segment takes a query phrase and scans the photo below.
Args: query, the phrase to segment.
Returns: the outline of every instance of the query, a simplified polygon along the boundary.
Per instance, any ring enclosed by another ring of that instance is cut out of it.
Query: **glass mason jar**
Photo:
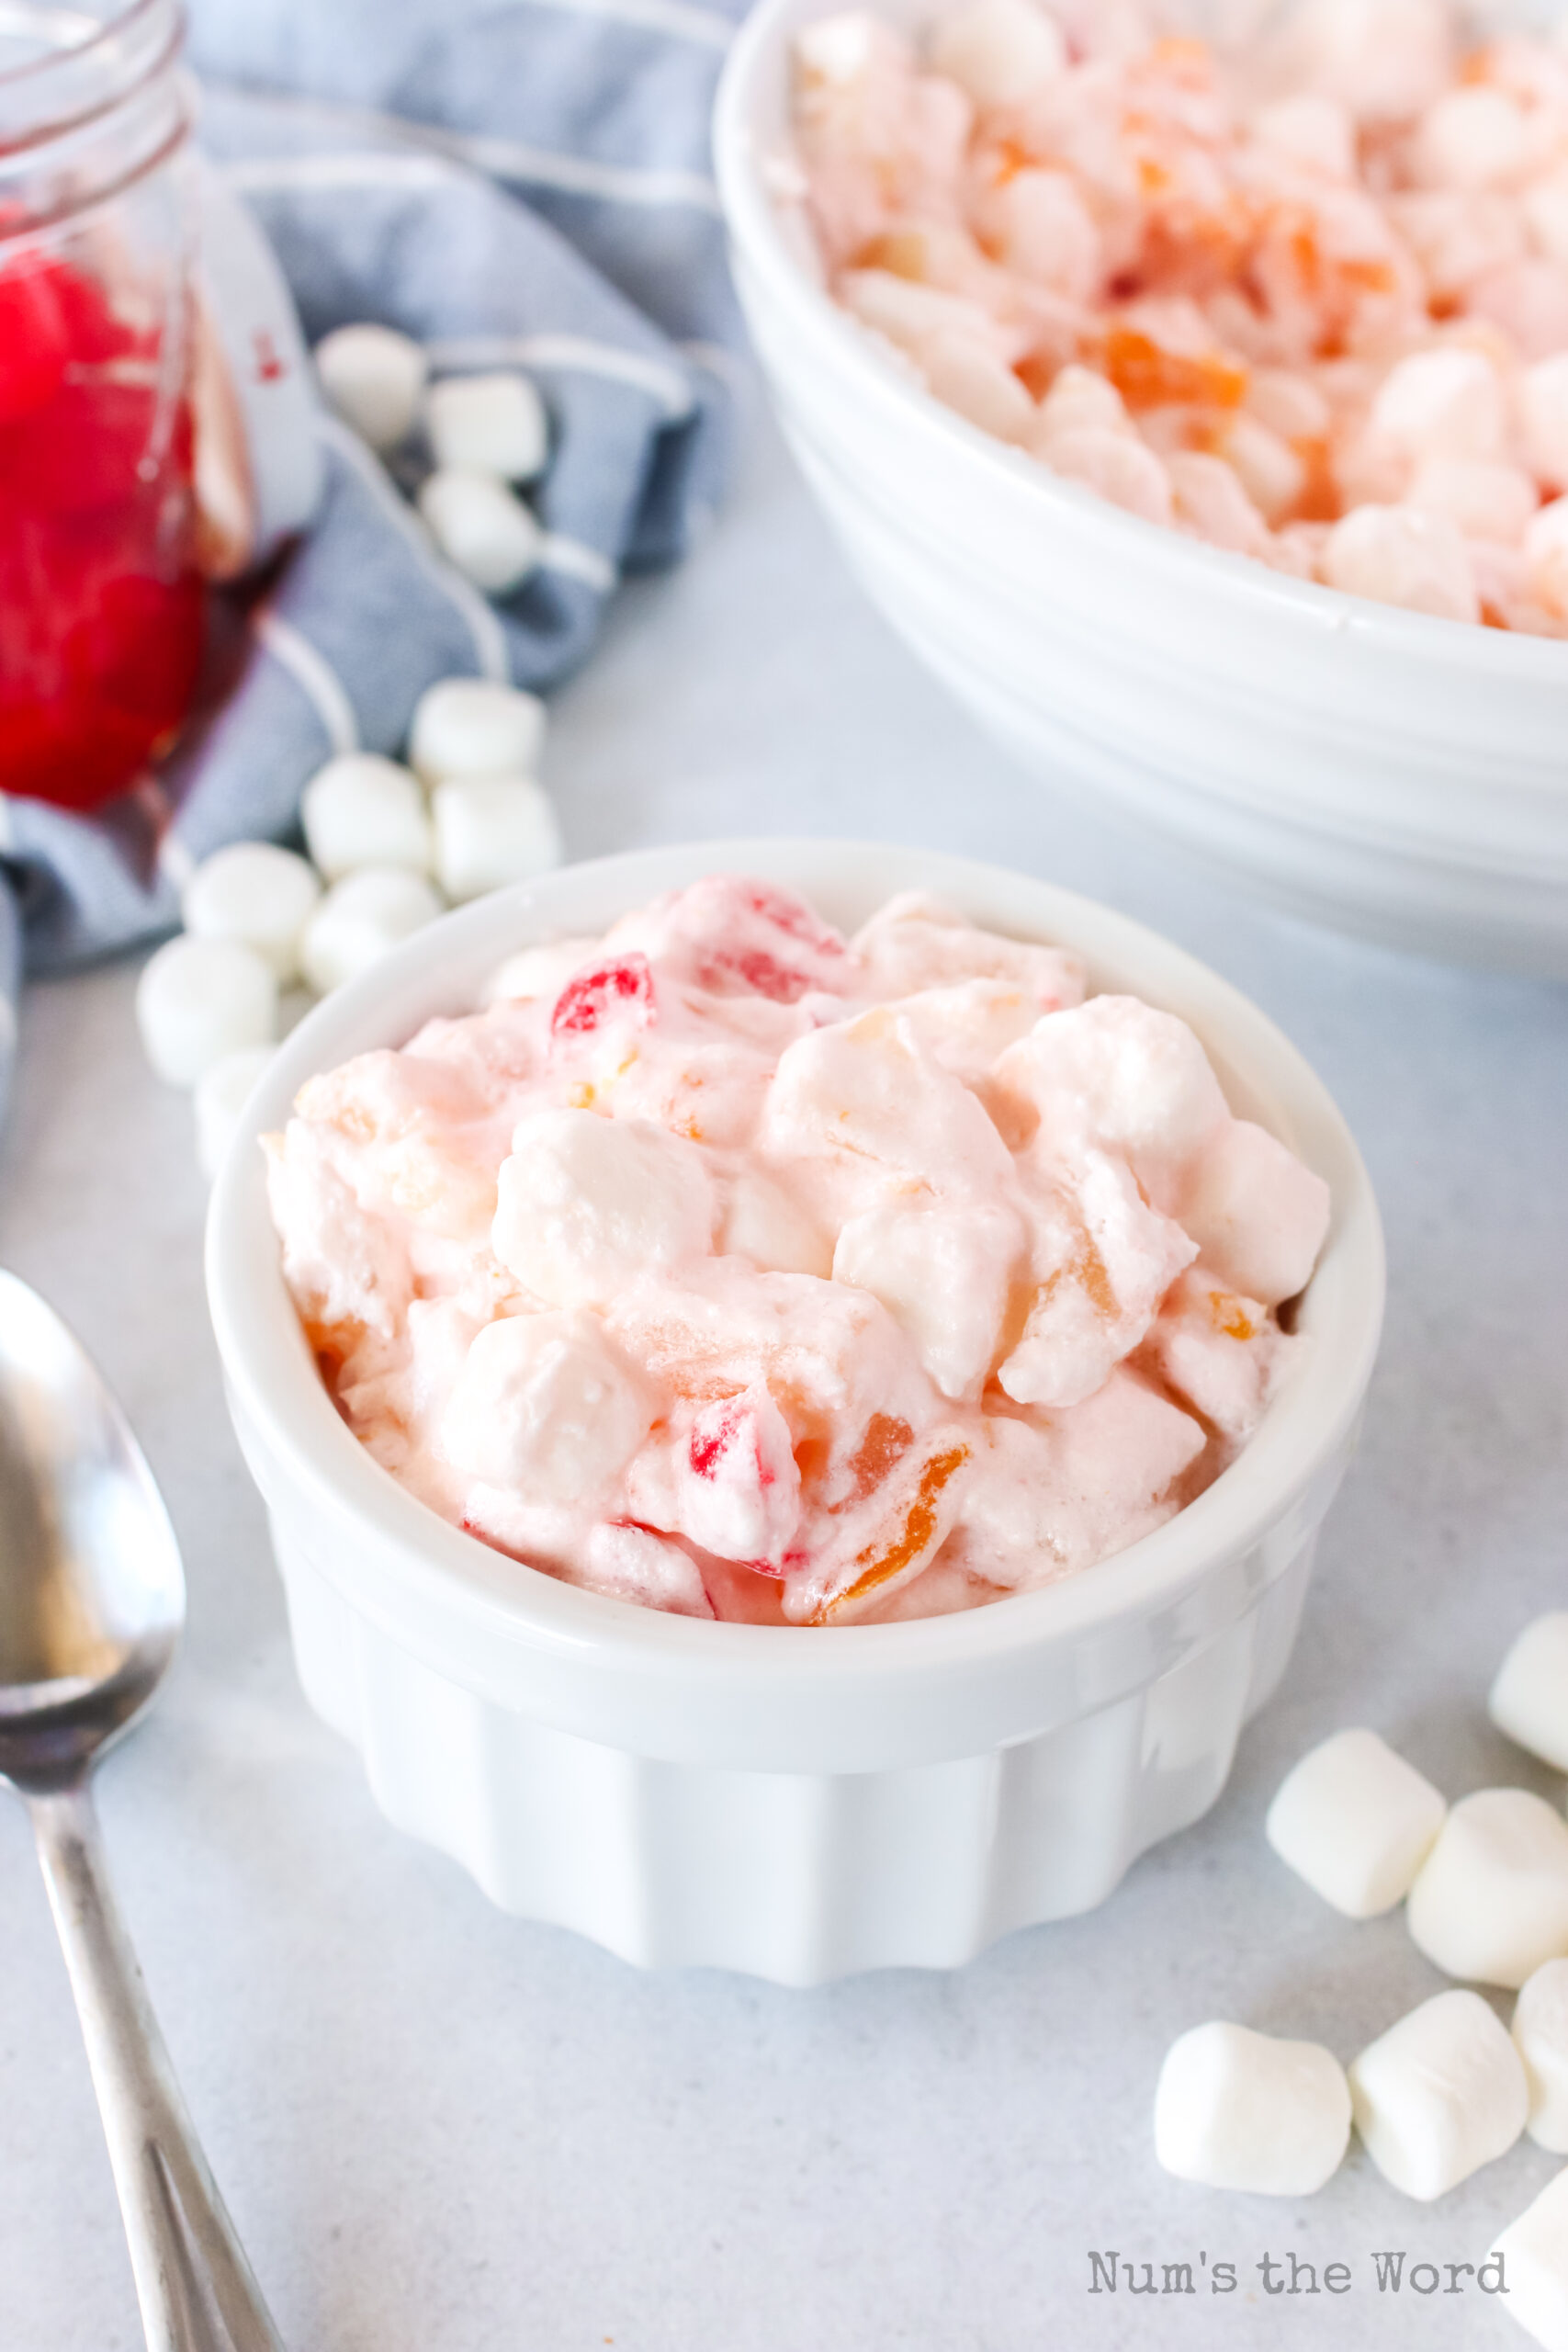
[[[203,645],[205,594],[195,563],[192,277],[197,230],[189,86],[179,64],[184,25],[178,0],[0,0],[0,790],[88,809],[123,789],[177,731],[195,686]]]

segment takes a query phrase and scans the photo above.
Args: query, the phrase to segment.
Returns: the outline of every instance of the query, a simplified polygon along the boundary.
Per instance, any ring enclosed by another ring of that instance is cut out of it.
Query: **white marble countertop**
[[[958,1975],[882,1974],[806,1994],[704,1973],[644,1977],[572,1937],[498,1916],[457,1867],[383,1824],[351,1753],[309,1714],[296,1686],[259,1508],[226,1424],[200,1287],[202,1199],[184,1100],[157,1087],[140,1059],[124,965],[29,992],[15,1114],[0,1148],[0,1254],[72,1318],[121,1392],[164,1485],[188,1565],[190,1635],[162,1706],[103,1773],[100,1800],[118,1883],[196,2120],[292,2352],[1026,2352],[1156,2346],[1505,2346],[1526,2338],[1477,2292],[1379,2293],[1371,2253],[1472,2264],[1555,2169],[1528,2143],[1430,2209],[1400,2199],[1358,2154],[1314,2201],[1244,2199],[1180,2187],[1154,2166],[1148,2119],[1159,2057],[1178,2030],[1215,2014],[1329,2041],[1344,2057],[1440,1984],[1393,1918],[1358,1928],[1333,1916],[1268,1854],[1260,1818],[1283,1769],[1310,1743],[1347,1722],[1375,1724],[1452,1794],[1501,1779],[1562,1792],[1490,1730],[1482,1708],[1489,1675],[1517,1625],[1567,1596],[1568,993],[1349,945],[1257,910],[1011,773],[871,614],[767,433],[756,427],[743,482],[708,545],[679,575],[626,591],[598,658],[558,703],[547,768],[574,854],[709,833],[812,831],[916,840],[1027,867],[1111,900],[1178,938],[1257,997],[1315,1061],[1357,1129],[1385,1211],[1393,1272],[1387,1333],[1360,1455],[1328,1525],[1299,1649],[1281,1694],[1246,1736],[1230,1789],[1206,1821],[1143,1860],[1098,1914],[1013,1938]],[[7,2352],[127,2352],[141,2342],[112,2188],[74,2022],[20,1807],[0,1801],[0,2345]],[[1089,2250],[1195,2267],[1195,2297],[1089,2294]],[[1256,2265],[1289,2256],[1350,2266],[1348,2293],[1269,2297]],[[1201,2292],[1219,2260],[1239,2267],[1234,2295]]]

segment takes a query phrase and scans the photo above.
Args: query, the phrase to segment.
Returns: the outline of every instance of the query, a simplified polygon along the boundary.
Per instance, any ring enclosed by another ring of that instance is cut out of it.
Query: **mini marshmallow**
[[[1520,1789],[1494,1789],[1476,1792],[1453,1806],[1409,1894],[1407,1919],[1413,1940],[1429,1959],[1451,1976],[1517,1989],[1546,1960],[1568,1954],[1568,1823],[1541,1798]]]
[[[1021,103],[1041,85],[1061,72],[1067,59],[1065,39],[1055,20],[1031,0],[970,0],[970,4],[939,19],[931,40],[931,61],[936,71],[957,82],[979,106]]]
[[[910,1338],[928,1374],[948,1397],[977,1399],[996,1358],[1010,1300],[1010,1279],[1023,1252],[1026,1238],[1023,1221],[1007,1202],[955,1203],[921,1207],[897,1198],[847,1220],[839,1235],[832,1263],[833,1279],[862,1288],[879,1299]]]
[[[401,867],[366,866],[344,876],[328,890],[308,922],[301,944],[301,964],[307,982],[320,994],[325,994],[368,967],[443,911],[442,902],[428,880]]]
[[[1217,2020],[1180,2036],[1166,2055],[1155,2099],[1155,2138],[1157,2161],[1177,2177],[1217,2188],[1282,2196],[1308,2196],[1324,2186],[1343,2159],[1351,2128],[1351,2098],[1344,2069],[1327,2049],[1309,2042],[1280,2040]]]
[[[1033,454],[1048,459],[1052,438],[1084,428],[1108,430],[1134,438],[1136,433],[1119,390],[1104,378],[1081,366],[1071,363],[1059,371],[1040,404],[1029,445]]]
[[[428,788],[455,778],[536,776],[547,729],[545,705],[536,695],[496,682],[469,676],[439,680],[420,695],[412,720],[409,752],[411,765]]]
[[[420,874],[428,873],[431,863],[431,830],[423,795],[415,776],[397,763],[374,753],[352,752],[330,760],[306,785],[301,802],[301,819],[311,860],[330,882],[363,867],[404,867]]]
[[[478,586],[490,594],[503,594],[518,587],[536,566],[543,535],[536,517],[503,481],[492,474],[441,468],[427,477],[418,492],[418,509],[443,555]]]
[[[437,786],[432,797],[437,879],[449,900],[457,904],[513,882],[528,879],[562,863],[563,848],[554,808],[538,784],[522,779],[451,779]]]
[[[333,331],[316,345],[313,356],[321,388],[333,410],[377,451],[388,451],[404,440],[416,421],[427,375],[427,362],[422,346],[399,332],[375,323],[354,323]]]
[[[1414,159],[1418,180],[1427,187],[1472,191],[1495,186],[1516,175],[1525,166],[1529,153],[1529,132],[1524,110],[1505,91],[1481,85],[1448,89],[1427,112],[1414,141]]]
[[[1523,2130],[1529,2103],[1523,2065],[1509,2036],[1481,1995],[1463,1989],[1437,1994],[1404,2017],[1354,2059],[1348,2072],[1357,2127],[1374,2163],[1393,2186],[1420,2201],[1431,2201],[1511,2147]]]
[[[1550,612],[1561,618],[1568,618],[1568,496],[1560,496],[1540,509],[1526,531],[1523,545],[1527,576],[1531,592]]]
[[[944,330],[933,335],[922,348],[919,362],[932,395],[981,429],[1009,442],[1022,443],[1035,422],[1035,406],[1020,379],[982,339],[959,331]]]
[[[1501,456],[1506,428],[1502,382],[1492,361],[1480,350],[1453,345],[1412,353],[1391,368],[1373,402],[1370,417],[1374,434],[1417,458],[1468,458],[1491,460]]]
[[[800,1510],[800,1473],[794,1455],[791,1433],[765,1382],[756,1381],[739,1394],[719,1397],[698,1411],[674,1458],[674,1491],[679,1531],[706,1552],[734,1562],[780,1561],[797,1526]]]
[[[1096,292],[1103,269],[1102,239],[1092,214],[1072,179],[1064,173],[1027,168],[1018,171],[993,195],[994,224],[999,242],[999,259],[1021,276],[1074,301],[1088,302]]]
[[[697,1147],[649,1121],[604,1118],[588,1110],[564,1108],[541,1112],[519,1123],[498,1177],[498,1201],[491,1238],[495,1255],[536,1297],[555,1306],[608,1306],[639,1275],[707,1254],[716,1210],[710,1177]]]
[[[1371,503],[1355,507],[1332,527],[1323,551],[1322,575],[1326,584],[1346,593],[1448,618],[1474,621],[1481,616],[1472,564],[1463,537],[1449,516],[1415,508]]]
[[[253,948],[236,940],[181,937],[171,940],[152,956],[140,977],[134,1003],[142,1046],[156,1074],[171,1085],[192,1088],[214,1064],[231,1053],[274,1042],[277,1018],[277,980],[270,964]]]
[[[1271,1306],[1295,1295],[1305,1286],[1327,1232],[1332,1203],[1327,1184],[1266,1130],[1247,1120],[1224,1121],[1200,1150],[1184,1181],[1176,1215],[1200,1249],[1202,1263],[1234,1289]]]
[[[1202,540],[1225,551],[1257,555],[1268,545],[1268,528],[1235,469],[1221,458],[1208,453],[1179,450],[1168,458],[1167,470],[1174,496],[1177,523]]]
[[[1111,503],[1149,522],[1169,525],[1174,512],[1170,481],[1156,454],[1141,441],[1112,426],[1092,425],[1050,435],[1045,448],[1037,447],[1032,435],[1031,453],[1040,457],[1056,474],[1097,493]]]
[[[194,1095],[197,1160],[202,1171],[210,1180],[215,1179],[239,1125],[241,1115],[259,1079],[273,1058],[275,1047],[265,1044],[229,1053],[207,1069],[197,1083]]]
[[[1568,351],[1543,359],[1525,370],[1517,381],[1517,397],[1526,459],[1541,481],[1559,492],[1568,486]]]
[[[675,1542],[633,1523],[601,1521],[590,1531],[585,1546],[586,1579],[592,1589],[615,1599],[658,1607],[673,1613],[712,1620],[715,1613],[694,1560]]]
[[[543,470],[547,454],[547,421],[541,398],[531,380],[512,372],[452,377],[432,385],[425,399],[426,427],[438,468],[493,475],[516,483],[531,482]]]
[[[254,949],[271,966],[280,983],[287,984],[297,975],[299,938],[307,918],[321,894],[320,877],[305,859],[270,843],[240,841],[219,851],[197,865],[182,896],[182,915],[187,932],[195,937],[234,939]]]
[[[1348,1729],[1332,1736],[1302,1758],[1280,1787],[1266,1818],[1265,1833],[1274,1851],[1331,1905],[1352,1918],[1370,1918],[1393,1907],[1406,1894],[1440,1829],[1448,1807],[1439,1792],[1370,1729]]]
[[[1558,1770],[1568,1773],[1568,1611],[1551,1611],[1535,1620],[1523,1630],[1510,1648],[1492,1687],[1487,1704],[1491,1719],[1510,1739]]]
[[[747,1257],[759,1270],[800,1272],[826,1280],[832,1276],[834,1244],[800,1205],[789,1190],[763,1170],[742,1162],[731,1176],[727,1188],[717,1247],[721,1253]]]
[[[1468,538],[1516,545],[1538,508],[1537,487],[1521,467],[1463,458],[1437,458],[1425,460],[1416,471],[1408,494],[1411,504],[1448,515]]]
[[[442,1419],[442,1443],[447,1458],[490,1486],[520,1487],[547,1501],[572,1502],[603,1489],[638,1447],[654,1417],[655,1404],[639,1376],[606,1339],[596,1316],[578,1311],[513,1316],[486,1325],[475,1336]]]
[[[1559,166],[1528,187],[1523,193],[1520,208],[1537,247],[1551,261],[1568,267],[1568,173]]]
[[[1503,2262],[1509,2315],[1547,2352],[1568,2352],[1568,2172],[1566,2168],[1499,2237],[1491,2253]]]
[[[1276,525],[1296,506],[1306,482],[1305,462],[1288,441],[1255,416],[1241,411],[1225,426],[1214,443],[1214,451],[1234,471],[1253,503],[1269,526]]]
[[[1554,2153],[1568,2154],[1568,1957],[1550,1960],[1533,1973],[1521,1989],[1510,2029],[1524,2068],[1531,2099],[1527,2131],[1538,2144]]]

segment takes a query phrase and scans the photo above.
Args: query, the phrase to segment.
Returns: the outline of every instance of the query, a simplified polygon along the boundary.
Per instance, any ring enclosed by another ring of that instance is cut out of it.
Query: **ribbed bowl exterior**
[[[767,164],[785,148],[788,48],[795,26],[825,12],[825,0],[761,0],[735,42],[719,96],[715,147],[738,289],[775,410],[805,476],[867,592],[925,663],[1020,762],[1051,788],[1089,788],[1246,885],[1315,919],[1420,949],[1563,977],[1568,969],[1568,645],[1400,612],[1292,580],[1121,513],[943,410],[890,353],[834,308],[815,282],[804,220],[769,193]],[[917,0],[882,0],[880,12],[906,25],[923,14]]]
[[[997,1750],[879,1772],[793,1774],[667,1761],[558,1731],[487,1699],[418,1659],[343,1596],[303,1533],[272,1520],[300,1683],[316,1712],[360,1751],[375,1802],[395,1826],[453,1856],[502,1910],[571,1928],[638,1967],[715,1965],[798,1986],[884,1966],[957,1967],[1011,1930],[1089,1910],[1107,1897],[1139,1853],[1201,1817],[1223,1790],[1242,1726],[1283,1674],[1306,1590],[1316,1532],[1255,1562],[1256,1597],[1235,1620],[1122,1699]]]
[[[302,1684],[314,1707],[362,1753],[374,1798],[392,1822],[457,1858],[502,1907],[570,1927],[638,1965],[717,1964],[795,1985],[881,1966],[954,1967],[1010,1929],[1092,1907],[1149,1845],[1199,1817],[1223,1787],[1242,1725],[1285,1669],[1322,1521],[1352,1450],[1382,1323],[1382,1233],[1364,1169],[1333,1102],[1279,1031],[1217,977],[1138,925],[1029,877],[920,851],[845,842],[693,844],[581,865],[452,914],[321,1005],[280,1049],[216,1185],[209,1229],[209,1292],[235,1430],[268,1510]],[[505,952],[545,935],[587,935],[660,889],[724,870],[749,870],[806,892],[832,921],[852,926],[896,888],[936,889],[981,922],[1077,948],[1095,986],[1126,988],[1186,1016],[1204,1040],[1236,1111],[1262,1119],[1327,1179],[1335,1204],[1329,1239],[1297,1310],[1303,1355],[1238,1462],[1168,1525],[1085,1574],[953,1617],[820,1630],[699,1623],[601,1599],[504,1558],[423,1509],[352,1438],[321,1385],[282,1280],[254,1138],[280,1124],[305,1077],[469,1004]]]

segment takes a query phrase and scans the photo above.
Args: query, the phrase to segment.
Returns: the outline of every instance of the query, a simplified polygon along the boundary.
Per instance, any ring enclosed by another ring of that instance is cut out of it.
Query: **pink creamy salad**
[[[1244,1445],[1302,1344],[1275,1311],[1307,1282],[1329,1219],[1327,1187],[1266,1131],[1233,1115],[1201,1046],[1183,1022],[1128,996],[1090,997],[1073,955],[981,930],[935,899],[896,897],[847,941],[795,896],[762,882],[716,875],[623,918],[604,935],[525,949],[497,973],[486,1007],[309,1080],[285,1133],[267,1138],[270,1193],[287,1280],[340,1413],[378,1461],[434,1511],[517,1560],[601,1593],[688,1615],[799,1626],[957,1611],[1080,1572],[1160,1524],[1204,1488]]]
[[[795,42],[795,161],[777,164],[779,192],[804,197],[830,292],[942,401],[1051,469],[1147,520],[1343,591],[1452,618],[1557,637],[1568,628],[1568,32],[1479,37],[1449,0],[1311,0],[1254,14],[1262,33],[1239,51],[1163,36],[1159,0],[963,0],[939,8],[918,42],[862,11],[824,17]]]

